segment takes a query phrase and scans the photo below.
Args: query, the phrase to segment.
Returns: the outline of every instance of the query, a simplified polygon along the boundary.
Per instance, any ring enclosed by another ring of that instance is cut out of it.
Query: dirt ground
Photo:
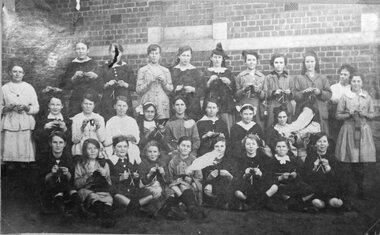
[[[1,183],[2,194],[1,209],[2,214],[1,227],[1,233],[117,233],[126,234],[130,233],[137,234],[325,234],[363,234],[377,218],[380,218],[380,163],[371,165],[366,173],[366,190],[367,200],[354,199],[355,210],[350,212],[339,212],[329,211],[312,214],[293,212],[276,213],[264,210],[243,212],[226,211],[206,208],[207,218],[205,222],[199,223],[191,220],[177,221],[171,221],[128,215],[117,218],[117,224],[112,228],[102,228],[92,220],[76,221],[69,224],[61,224],[59,215],[44,215],[40,213],[36,192],[37,188],[30,183],[31,177],[25,177],[25,173],[21,171],[12,175],[3,176]]]

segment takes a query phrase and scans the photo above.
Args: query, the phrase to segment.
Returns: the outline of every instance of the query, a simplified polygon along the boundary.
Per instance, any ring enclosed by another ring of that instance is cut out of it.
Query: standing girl
[[[1,105],[2,109],[1,132],[1,151],[2,161],[7,163],[20,162],[27,163],[35,161],[35,149],[32,137],[32,132],[35,127],[35,120],[33,115],[39,112],[39,106],[36,93],[33,87],[29,84],[23,81],[24,74],[24,69],[20,63],[15,63],[10,66],[9,72],[11,77],[11,81],[2,86],[3,97]],[[9,168],[14,168],[14,164],[7,164]]]
[[[187,108],[187,105],[182,97],[177,97],[174,99],[173,108],[176,114],[166,123],[165,130],[165,137],[171,147],[171,151],[175,150],[178,142],[180,138],[185,136],[191,138],[192,142],[192,153],[195,157],[200,144],[200,140],[197,127],[195,121],[187,116],[185,113]]]
[[[219,113],[221,118],[227,125],[228,131],[235,122],[234,118],[235,102],[234,97],[236,90],[236,88],[234,76],[231,71],[226,68],[225,60],[229,58],[223,49],[221,43],[218,43],[216,47],[212,52],[210,58],[211,62],[211,66],[207,69],[205,71],[204,75],[206,79],[207,83],[205,91],[205,98],[213,98],[219,101],[220,107]]]
[[[190,118],[197,120],[200,118],[201,110],[200,102],[200,98],[203,97],[203,90],[204,86],[203,81],[203,76],[202,72],[191,64],[190,62],[192,55],[192,48],[189,46],[183,46],[178,49],[176,65],[171,69],[171,74],[174,88],[173,97],[182,96],[188,105],[187,112]]]
[[[68,94],[71,92],[68,109],[69,118],[80,112],[81,108],[80,105],[81,99],[84,93],[92,90],[97,93],[101,93],[102,89],[102,83],[98,76],[98,68],[97,63],[88,56],[89,52],[89,44],[82,42],[78,42],[75,46],[75,50],[77,57],[69,64],[65,73],[60,83],[59,87],[65,90]]]
[[[319,60],[315,52],[311,51],[305,53],[304,58],[302,70],[302,75],[296,77],[294,82],[295,86],[295,91],[294,95],[297,103],[296,112],[296,117],[302,112],[302,108],[305,106],[305,103],[309,103],[313,109],[318,111],[319,119],[321,126],[322,131],[329,135],[328,112],[328,102],[332,95],[329,82],[326,76],[320,74],[319,64]]]
[[[364,169],[364,163],[369,162],[376,162],[376,150],[370,125],[367,122],[374,117],[374,107],[372,98],[368,93],[362,89],[363,83],[363,75],[354,75],[351,81],[351,93],[343,95],[339,101],[336,116],[338,120],[344,120],[344,123],[339,133],[335,153],[339,161],[350,164],[354,179],[357,186],[357,191],[360,198],[364,195],[363,191]]]
[[[207,99],[205,102],[205,115],[197,122],[197,126],[199,134],[201,141],[200,146],[198,152],[198,157],[212,150],[213,148],[212,143],[215,137],[223,137],[228,140],[229,138],[229,134],[226,123],[218,117],[219,107],[217,100],[213,99]]]
[[[158,119],[168,119],[170,116],[170,110],[169,93],[173,91],[173,86],[171,77],[170,73],[168,69],[160,65],[159,62],[161,55],[161,47],[156,44],[152,44],[148,46],[147,52],[149,63],[145,66],[139,69],[138,72],[136,90],[137,94],[141,97],[141,105],[147,102],[151,102],[155,103],[157,109]]]
[[[84,208],[95,213],[98,218],[101,219],[101,225],[107,227],[114,226],[114,221],[112,217],[112,212],[111,208],[113,203],[113,199],[110,193],[111,179],[109,166],[104,159],[99,159],[100,147],[100,143],[95,139],[86,139],[83,144],[83,155],[81,160],[75,165],[75,174],[74,183],[78,191],[79,196],[84,206]]]
[[[133,164],[136,160],[137,165],[141,163],[140,155],[140,151],[137,145],[140,139],[140,135],[139,128],[135,119],[127,115],[128,105],[127,97],[122,96],[117,97],[114,106],[115,111],[116,109],[116,115],[107,121],[106,126],[106,134],[105,143],[107,155],[109,156],[113,155],[112,140],[115,136],[123,135],[128,137],[129,141],[129,147],[128,149],[129,159]]]
[[[113,108],[114,102],[115,104],[117,96],[122,96],[126,97],[128,101],[128,105],[130,108],[127,113],[129,116],[133,116],[132,102],[132,98],[131,93],[135,91],[136,80],[134,74],[132,70],[126,63],[122,58],[124,51],[123,46],[117,43],[112,43],[109,48],[110,61],[106,62],[106,64],[102,66],[99,73],[99,77],[102,79],[104,84],[103,89],[103,94],[101,104],[101,115],[105,118],[105,122],[106,121],[115,115],[115,111]]]
[[[236,88],[237,90],[236,95],[238,104],[242,105],[245,104],[250,104],[259,109],[264,108],[263,104],[265,96],[264,88],[264,84],[265,76],[261,72],[256,70],[256,66],[259,60],[259,56],[257,52],[251,51],[243,51],[242,54],[244,60],[247,66],[247,69],[239,73],[239,74],[236,78]],[[260,115],[256,115],[256,122],[260,125],[263,130],[264,126],[265,128],[264,121]],[[258,113],[263,113],[263,110],[259,110]]]
[[[240,109],[240,115],[242,119],[242,120],[232,126],[230,130],[231,148],[232,152],[236,154],[236,156],[239,156],[243,149],[241,145],[241,141],[242,141],[244,137],[251,133],[253,134],[257,134],[262,141],[264,139],[264,135],[262,130],[260,126],[255,122],[253,120],[254,115],[256,115],[256,108],[250,104],[244,104]]]
[[[286,109],[287,109],[290,116],[288,120],[292,120],[293,111],[293,107],[291,101],[294,100],[293,94],[294,90],[294,85],[293,78],[287,74],[289,73],[285,69],[287,63],[287,59],[285,55],[279,54],[275,54],[271,56],[270,65],[275,69],[271,73],[266,76],[264,84],[264,91],[266,95],[267,101],[268,115],[268,119],[266,125],[267,128],[273,123],[274,119],[273,109],[281,106]]]
[[[100,142],[103,143],[105,139],[105,127],[104,118],[98,114],[93,112],[98,98],[97,94],[87,93],[82,97],[81,104],[82,108],[82,112],[76,115],[72,119],[73,123],[72,124],[72,142],[73,140],[72,152],[73,156],[78,155],[82,155],[82,146],[85,140],[90,138],[95,139]]]

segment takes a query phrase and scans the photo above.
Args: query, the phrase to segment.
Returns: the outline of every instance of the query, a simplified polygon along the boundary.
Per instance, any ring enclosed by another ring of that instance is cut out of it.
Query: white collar
[[[228,69],[224,67],[213,68],[215,67],[212,67],[208,68],[208,70],[216,73],[223,73]]]
[[[144,128],[151,129],[149,128],[156,127],[156,123],[153,119],[153,121],[145,121],[144,119],[144,125],[143,123]]]
[[[248,124],[246,124],[242,121],[239,121],[237,124],[241,126],[243,128],[248,131],[249,130],[253,127],[256,123],[253,121]]]
[[[52,115],[54,114],[49,113],[47,117],[47,119],[52,119],[59,120],[63,121],[64,120],[62,114],[61,113],[57,115]]]
[[[359,93],[356,93],[351,91],[346,93],[346,95],[348,98],[352,98],[351,99],[356,97],[357,96],[361,97],[366,98],[367,94],[361,89]]]
[[[214,119],[209,118],[207,115],[205,115],[198,121],[206,121],[210,120],[210,121],[215,122],[220,119],[216,116]]]
[[[175,66],[173,67],[179,69],[182,71],[190,70],[191,69],[195,69],[196,67],[191,64],[189,64],[186,66],[180,66],[180,63],[179,63]]]
[[[117,155],[113,155],[109,157],[110,160],[113,164],[114,165],[118,162],[119,158]]]
[[[72,62],[81,63],[82,63],[92,60],[90,57],[85,58],[87,59],[80,60],[77,58],[76,57],[73,61],[72,59]]]
[[[290,159],[288,155],[286,155],[282,157],[281,157],[276,154],[275,153],[275,158],[279,161],[281,165],[286,164],[286,162],[290,162]]]
[[[126,62],[122,61],[121,60],[121,64],[118,64],[117,62],[112,65],[112,68],[118,67],[126,65]]]

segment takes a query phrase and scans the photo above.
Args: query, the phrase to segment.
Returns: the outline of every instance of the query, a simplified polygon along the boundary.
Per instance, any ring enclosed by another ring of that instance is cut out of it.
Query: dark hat
[[[214,54],[223,56],[224,59],[230,59],[230,58],[225,52],[222,47],[222,45],[219,41],[219,43],[217,43],[216,47],[213,51],[212,49],[212,55]]]

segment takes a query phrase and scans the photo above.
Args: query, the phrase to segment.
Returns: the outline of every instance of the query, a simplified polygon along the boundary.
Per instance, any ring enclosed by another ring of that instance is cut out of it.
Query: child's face
[[[344,85],[348,85],[349,83],[350,72],[346,69],[342,69],[340,73],[340,82]]]
[[[247,53],[246,60],[246,64],[248,68],[249,69],[251,70],[255,69],[255,68],[257,64],[257,59],[254,55],[248,54]]]
[[[60,114],[62,109],[63,109],[63,107],[62,103],[60,99],[52,97],[50,101],[48,106],[51,114],[56,115]]]
[[[82,103],[82,109],[85,114],[91,114],[93,111],[95,107],[95,106],[94,102],[88,99],[84,99]]]
[[[190,63],[190,62],[192,55],[190,50],[186,50],[188,51],[185,51],[180,55],[178,57],[180,61],[180,64],[184,66],[189,65]]]
[[[157,50],[152,50],[149,54],[148,56],[149,60],[151,63],[156,64],[159,62],[161,56],[160,53],[160,49],[158,48],[155,49]]]
[[[127,142],[126,141],[122,141],[122,142],[117,143],[114,147],[115,154],[120,157],[125,157],[127,155],[129,146]]]
[[[24,71],[22,67],[18,66],[14,66],[11,71],[12,81],[15,82],[21,82],[23,79],[24,75]]]
[[[305,59],[305,66],[307,70],[307,71],[314,72],[315,70],[316,62],[316,58],[313,56],[306,56]]]
[[[53,136],[53,137],[50,144],[52,149],[52,152],[55,154],[59,154],[57,155],[61,156],[60,154],[62,153],[66,145],[66,143],[61,137],[57,136]]]
[[[223,60],[223,56],[219,55],[213,54],[211,58],[210,58],[212,62],[214,68],[215,67],[221,67]]]
[[[277,117],[278,123],[279,125],[284,126],[287,122],[287,118],[288,118],[286,113],[282,111],[282,112],[279,113]]]
[[[192,145],[191,142],[192,141],[185,140],[183,141],[179,144],[178,149],[181,154],[181,156],[186,156],[186,157],[190,154]]]
[[[58,60],[58,56],[55,54],[49,54],[47,59],[47,63],[49,67],[54,68],[57,66]]]
[[[358,91],[362,88],[363,82],[362,84],[362,80],[360,76],[353,76],[353,78],[351,80],[351,84],[352,90],[356,92],[357,91]]]
[[[156,111],[155,113],[155,108],[151,106],[144,111],[144,116],[147,121],[152,121],[154,119],[155,115]]]
[[[219,109],[218,108],[217,104],[212,102],[208,102],[206,108],[206,113],[208,117],[215,117],[217,114]]]
[[[226,147],[225,141],[220,141],[216,143],[215,142],[214,149],[215,150],[219,153],[218,158],[222,158],[223,157],[225,153]]]
[[[147,150],[146,154],[149,160],[153,161],[154,163],[157,160],[160,154],[159,150],[157,146],[149,146]]]
[[[184,114],[186,109],[186,105],[184,101],[181,99],[177,99],[179,100],[175,101],[174,105],[174,109],[176,113],[176,114],[180,115]]]
[[[254,114],[254,112],[253,111],[249,109],[245,109],[245,110],[241,112],[242,121],[246,124],[250,123],[252,121]]]
[[[285,61],[284,57],[277,57],[274,61],[274,68],[276,72],[281,73],[284,71],[285,65]]]
[[[326,136],[324,136],[320,138],[316,143],[317,152],[321,153],[325,153],[326,152],[329,145],[328,140]]]
[[[75,51],[77,55],[77,57],[81,59],[85,59],[87,57],[89,50],[87,46],[83,43],[77,43],[75,47]]]
[[[246,151],[248,154],[252,154],[256,153],[257,149],[258,149],[258,145],[256,141],[253,139],[247,138],[245,142],[245,147]]]
[[[287,145],[285,141],[279,141],[281,142],[277,142],[275,149],[275,150],[277,154],[277,155],[282,156],[283,156],[287,155],[288,151],[289,150]]]
[[[87,155],[89,159],[95,159],[97,158],[99,154],[99,150],[94,144],[90,143],[89,143],[86,148]]]
[[[128,109],[128,106],[126,102],[121,100],[119,100],[115,103],[114,108],[116,111],[117,116],[125,116]]]

